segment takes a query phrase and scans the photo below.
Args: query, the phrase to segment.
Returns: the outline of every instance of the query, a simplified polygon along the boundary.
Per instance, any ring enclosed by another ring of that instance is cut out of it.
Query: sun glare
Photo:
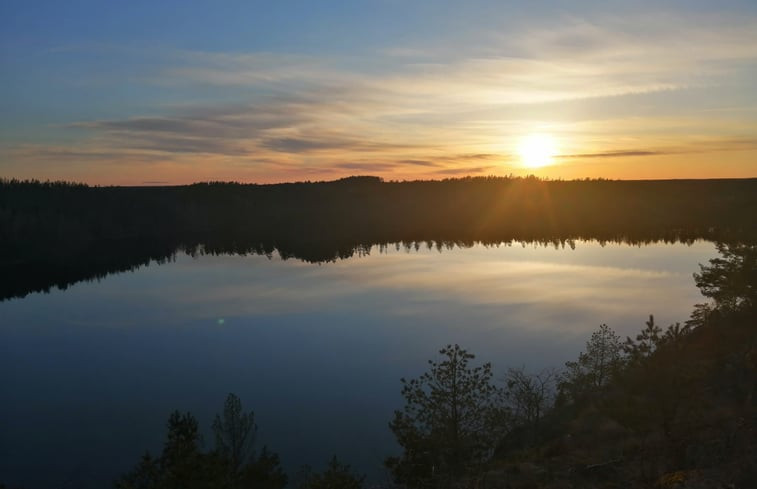
[[[539,168],[553,164],[553,159],[557,152],[555,140],[552,136],[545,134],[530,134],[520,141],[518,152],[522,165],[526,168]]]

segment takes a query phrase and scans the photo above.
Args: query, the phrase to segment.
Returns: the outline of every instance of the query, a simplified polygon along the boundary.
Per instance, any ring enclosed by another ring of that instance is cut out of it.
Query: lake
[[[197,417],[209,444],[211,422],[229,392],[237,393],[246,408],[254,410],[259,428],[257,448],[265,444],[279,454],[290,478],[302,463],[320,469],[333,454],[379,483],[388,477],[381,467],[384,458],[398,451],[387,425],[394,410],[402,407],[399,378],[418,376],[441,347],[455,342],[478,356],[476,361],[491,361],[498,379],[508,367],[524,366],[533,371],[577,358],[591,332],[604,322],[624,337],[638,332],[651,313],[661,325],[687,320],[694,304],[703,301],[691,275],[717,253],[713,243],[633,245],[576,240],[573,247],[510,243],[497,246],[447,247],[404,245],[373,246],[349,258],[317,264],[260,255],[176,254],[172,260],[53,291],[0,302],[0,421],[0,473],[5,483],[35,487],[102,487],[135,464],[145,449],[159,452],[165,432],[165,423],[172,410],[190,411]]]

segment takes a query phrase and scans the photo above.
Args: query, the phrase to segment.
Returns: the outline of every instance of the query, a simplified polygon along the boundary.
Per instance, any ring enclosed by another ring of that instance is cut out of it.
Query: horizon
[[[392,0],[351,3],[293,1],[281,6],[243,2],[183,4],[173,0],[156,5],[143,1],[105,7],[91,0],[74,3],[9,1],[0,6],[0,67],[5,75],[0,83],[0,177],[78,182],[107,186],[183,185],[206,181],[232,181],[257,184],[334,180],[357,174],[375,175],[388,180],[410,181],[469,176],[527,176],[566,180],[590,178],[637,180],[757,178],[757,93],[752,89],[757,70],[757,3],[741,0],[715,6],[703,1],[635,2],[630,5],[583,0],[569,4],[541,0],[527,5],[479,0],[461,6],[449,0],[406,3]]]
[[[409,183],[440,183],[445,182],[486,179],[505,180],[534,180],[547,183],[574,182],[675,182],[698,181],[736,181],[757,180],[757,176],[748,177],[661,178],[654,179],[634,178],[579,177],[573,178],[561,178],[541,177],[533,174],[523,175],[469,175],[439,178],[415,179],[388,179],[375,175],[356,174],[331,179],[311,180],[300,180],[261,182],[252,182],[228,180],[210,180],[171,184],[167,182],[146,182],[131,184],[91,184],[81,181],[59,180],[20,179],[12,177],[0,177],[0,184],[29,184],[48,184],[81,185],[92,187],[107,188],[111,187],[134,188],[148,187],[154,188],[177,187],[199,185],[235,185],[268,186],[295,184],[325,184],[361,178],[378,178],[380,183],[396,184]]]

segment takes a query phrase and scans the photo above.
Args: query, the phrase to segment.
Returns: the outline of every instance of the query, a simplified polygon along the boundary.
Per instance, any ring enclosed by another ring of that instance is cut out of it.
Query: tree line
[[[245,411],[239,398],[231,392],[225,402],[223,412],[215,417],[212,426],[214,442],[212,448],[203,451],[198,420],[190,413],[173,412],[167,421],[165,441],[161,453],[156,456],[146,452],[133,469],[119,478],[114,484],[115,489],[241,489],[245,488],[268,489],[283,489],[291,481],[281,466],[279,456],[265,445],[258,452],[255,445],[257,430],[253,411]],[[315,472],[309,466],[302,467],[291,486],[297,489],[361,489],[365,478],[352,472],[349,467],[333,456],[323,472]]]
[[[639,244],[661,241],[689,243],[699,239],[737,243],[757,241],[757,229],[751,224],[757,212],[757,179],[727,180],[627,181],[592,180],[549,181],[532,178],[466,178],[437,181],[384,182],[375,177],[353,177],[335,181],[260,185],[216,182],[173,187],[92,187],[81,184],[0,179],[0,273],[15,280],[0,282],[0,300],[68,285],[139,267],[153,260],[167,261],[178,251],[217,254],[257,254],[322,262],[349,257],[378,245],[417,246],[424,243],[441,248],[519,241],[563,245],[582,239]]]

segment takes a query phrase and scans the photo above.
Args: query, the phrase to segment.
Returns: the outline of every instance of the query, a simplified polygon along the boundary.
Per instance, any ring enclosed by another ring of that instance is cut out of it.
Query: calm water
[[[160,451],[167,415],[175,408],[195,413],[208,436],[213,415],[220,411],[227,392],[236,392],[248,409],[254,409],[259,429],[258,447],[266,444],[279,454],[290,475],[302,463],[321,468],[333,453],[377,481],[384,477],[380,462],[396,449],[387,425],[394,409],[402,406],[399,378],[419,375],[441,346],[456,342],[494,365],[496,374],[522,364],[534,370],[575,358],[592,331],[605,322],[623,336],[636,334],[651,312],[660,324],[686,320],[693,304],[702,301],[691,274],[716,254],[714,244],[632,246],[578,241],[574,250],[519,245],[443,250],[372,249],[368,255],[320,265],[260,256],[177,256],[174,263],[158,265],[53,292],[0,303],[0,482],[38,487],[101,487],[135,464],[143,450]]]

